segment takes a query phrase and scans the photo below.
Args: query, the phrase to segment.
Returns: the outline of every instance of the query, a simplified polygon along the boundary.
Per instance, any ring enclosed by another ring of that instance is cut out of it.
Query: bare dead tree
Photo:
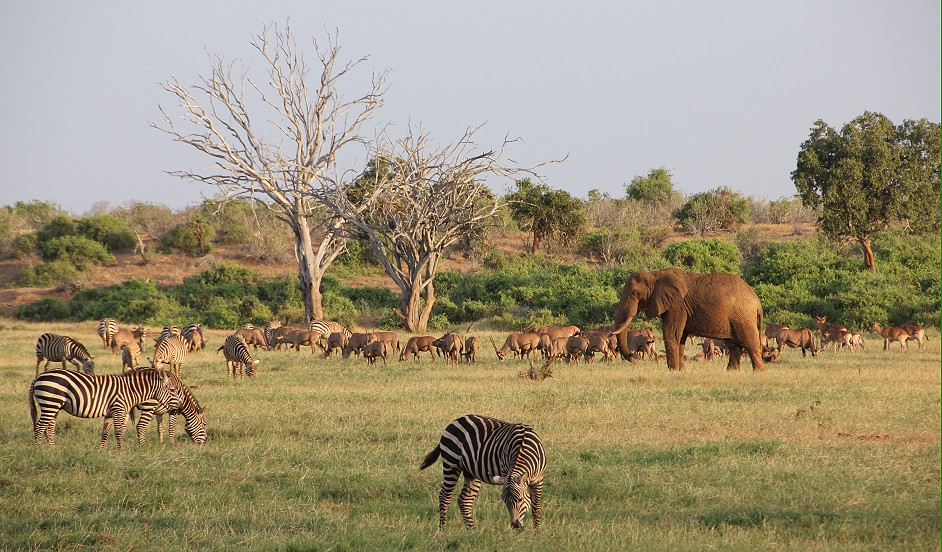
[[[211,75],[196,86],[186,87],[174,77],[162,87],[175,96],[182,113],[180,123],[162,108],[163,124],[153,126],[210,157],[214,163],[203,172],[175,171],[170,173],[182,178],[219,187],[225,199],[244,197],[261,200],[293,231],[306,319],[322,317],[321,279],[327,268],[344,249],[345,241],[338,231],[342,221],[322,213],[312,194],[314,184],[327,172],[336,170],[339,154],[354,145],[368,146],[368,141],[361,136],[360,128],[381,105],[386,86],[386,71],[373,75],[372,84],[365,94],[347,100],[336,87],[367,57],[341,63],[336,33],[323,45],[314,40],[313,45],[318,61],[319,74],[313,74],[286,25],[284,30],[269,26],[250,43],[261,57],[263,70],[262,81],[253,80],[239,62],[228,63],[213,55]],[[321,240],[315,251],[312,231],[319,233]]]
[[[516,140],[505,139],[498,150],[480,151],[472,139],[480,127],[470,127],[456,143],[434,147],[427,133],[410,125],[404,138],[391,142],[381,139],[370,168],[348,185],[336,179],[324,182],[318,200],[348,223],[354,235],[365,240],[376,257],[401,291],[401,311],[397,312],[408,331],[424,333],[435,301],[434,282],[439,260],[445,249],[463,236],[489,223],[500,207],[499,198],[492,193],[483,180],[487,176],[508,177],[521,172],[531,174],[538,166],[524,169],[505,157],[505,149]]]

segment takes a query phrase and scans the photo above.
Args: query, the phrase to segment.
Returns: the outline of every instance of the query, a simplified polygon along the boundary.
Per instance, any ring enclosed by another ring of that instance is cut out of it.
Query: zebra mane
[[[183,405],[192,406],[197,410],[201,407],[188,387],[184,385],[180,379],[175,374],[167,372],[173,383],[174,387],[178,389]]]
[[[88,351],[86,347],[81,343],[71,338],[69,339],[78,351],[85,355],[86,359],[91,359],[91,356]]]

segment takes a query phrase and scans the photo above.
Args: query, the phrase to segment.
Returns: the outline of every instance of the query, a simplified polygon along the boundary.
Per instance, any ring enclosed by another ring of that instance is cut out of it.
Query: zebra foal
[[[38,338],[36,346],[36,375],[39,375],[39,366],[42,360],[47,360],[43,370],[46,370],[51,362],[61,362],[64,370],[67,361],[88,374],[92,374],[94,370],[94,359],[83,344],[67,336],[63,336],[51,333],[44,333]]]
[[[65,369],[54,369],[38,375],[31,384],[29,392],[29,408],[34,427],[35,443],[41,444],[44,436],[50,445],[55,445],[56,418],[61,409],[76,417],[87,418],[105,417],[99,449],[104,450],[112,424],[118,449],[120,451],[130,410],[147,399],[170,404],[172,397],[168,378],[163,372],[147,369],[134,371],[124,375],[89,375]]]
[[[545,453],[540,439],[531,426],[507,422],[489,417],[471,414],[454,420],[445,429],[438,445],[425,458],[420,469],[429,468],[441,455],[443,466],[443,480],[439,496],[440,528],[445,526],[447,512],[459,477],[464,474],[464,485],[457,500],[466,525],[472,528],[475,524],[472,514],[473,503],[483,483],[503,485],[502,497],[510,515],[511,527],[521,529],[525,513],[532,508],[534,528],[539,529],[541,522],[541,503],[545,466]]]

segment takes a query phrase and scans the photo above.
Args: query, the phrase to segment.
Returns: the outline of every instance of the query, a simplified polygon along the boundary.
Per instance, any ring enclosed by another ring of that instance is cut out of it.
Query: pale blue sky
[[[897,123],[908,117],[940,121],[940,5],[934,1],[808,1],[776,2],[738,1],[700,2],[516,2],[149,2],[4,2],[0,10],[0,162],[0,205],[31,199],[52,200],[79,214],[100,200],[116,205],[131,199],[162,202],[177,209],[217,190],[171,177],[163,171],[204,167],[207,161],[148,126],[159,119],[158,103],[174,110],[173,98],[158,86],[173,74],[189,85],[209,72],[208,52],[253,62],[249,39],[273,21],[282,25],[288,16],[299,44],[338,28],[342,49],[348,57],[371,56],[364,70],[390,68],[390,88],[377,122],[403,128],[411,118],[443,141],[454,141],[468,125],[488,122],[478,141],[484,146],[495,146],[506,133],[525,139],[510,152],[522,165],[570,155],[569,162],[542,170],[548,184],[582,197],[593,187],[621,198],[625,183],[659,165],[669,168],[680,191],[690,193],[725,185],[748,195],[773,199],[795,193],[789,177],[799,146],[818,117],[837,128],[866,110],[880,111]],[[501,193],[510,182],[490,182]]]

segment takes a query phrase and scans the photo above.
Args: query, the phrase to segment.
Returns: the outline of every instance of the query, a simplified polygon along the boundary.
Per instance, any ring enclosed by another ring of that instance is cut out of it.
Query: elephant
[[[669,370],[684,370],[684,346],[689,335],[731,340],[734,344],[730,351],[727,370],[738,369],[742,355],[748,352],[754,371],[764,370],[760,340],[763,313],[759,300],[753,289],[739,277],[728,273],[703,274],[672,268],[672,269],[635,272],[630,276],[621,293],[616,313],[616,328],[610,333],[619,334],[626,331],[633,318],[641,311],[650,317],[660,316],[663,328],[663,336]]]

